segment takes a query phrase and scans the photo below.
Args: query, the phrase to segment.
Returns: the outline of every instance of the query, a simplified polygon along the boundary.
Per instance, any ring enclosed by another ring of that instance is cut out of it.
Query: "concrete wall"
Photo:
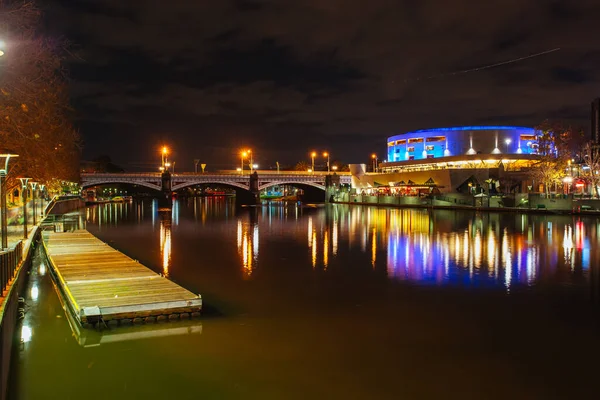
[[[538,209],[561,210],[573,210],[573,199],[571,195],[566,196],[552,197],[546,197],[536,193],[537,194],[529,194],[529,209]]]
[[[71,199],[59,200],[48,210],[47,214],[61,215],[67,213],[72,212],[85,207],[85,203],[83,199],[79,198],[73,198]]]

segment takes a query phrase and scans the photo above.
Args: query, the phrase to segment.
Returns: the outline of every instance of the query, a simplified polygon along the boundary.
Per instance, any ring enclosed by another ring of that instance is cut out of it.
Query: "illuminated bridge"
[[[236,171],[220,171],[213,173],[188,173],[172,174],[171,179],[171,190],[173,191],[200,184],[213,184],[226,185],[245,190],[251,191],[251,176],[249,172],[242,175]],[[277,185],[290,185],[302,188],[307,186],[325,190],[325,180],[328,173],[319,171],[311,173],[307,172],[287,171],[276,172],[255,170],[258,176],[258,191]],[[81,173],[81,184],[83,188],[108,184],[120,183],[144,186],[158,191],[162,191],[162,174],[158,172],[150,172],[148,173]],[[351,184],[351,177],[349,172],[336,172],[340,179],[340,184]]]

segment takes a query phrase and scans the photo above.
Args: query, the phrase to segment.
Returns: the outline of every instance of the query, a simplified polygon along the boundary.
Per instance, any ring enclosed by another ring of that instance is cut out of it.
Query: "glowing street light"
[[[6,177],[8,172],[8,168],[9,162],[11,157],[14,158],[19,156],[15,154],[0,154],[0,160],[5,159],[4,160],[4,166],[2,166],[0,161],[0,219],[2,242],[2,249],[8,249],[7,216],[6,191],[5,184]]]
[[[244,159],[247,157],[249,157],[249,166],[250,172],[252,172],[253,166],[253,157],[252,152],[249,148],[248,150],[243,150],[241,153],[241,173],[243,176],[244,163]]]
[[[371,157],[373,161],[373,172],[377,172],[377,163],[378,159],[376,154],[372,154]]]
[[[163,146],[161,150],[161,160],[162,160],[161,164],[163,168],[164,169],[165,169],[167,161],[168,153],[168,148],[165,146]]]
[[[38,183],[39,182],[31,181],[28,183],[31,185],[32,189],[32,195],[33,215],[33,225],[35,226],[37,223],[36,208],[35,193]]]
[[[330,171],[330,154],[328,152],[324,152],[322,156],[327,158],[327,170],[329,174]]]
[[[23,214],[24,239],[27,239],[28,235],[27,226],[28,224],[27,219],[27,199],[28,185],[28,181],[32,178],[18,178],[21,182],[22,188]]]
[[[506,138],[505,141],[506,149],[506,153],[508,153],[508,147],[512,141],[510,138]]]
[[[45,185],[44,184],[40,184],[39,186],[40,192],[40,217],[43,218],[44,210],[43,208],[44,194]]]
[[[311,158],[312,162],[311,166],[312,166],[311,170],[309,170],[309,172],[313,172],[315,169],[314,164],[315,158],[317,154],[317,153],[313,151],[311,154]]]
[[[330,168],[334,171],[337,171],[338,170],[338,166],[336,165],[334,165]]]

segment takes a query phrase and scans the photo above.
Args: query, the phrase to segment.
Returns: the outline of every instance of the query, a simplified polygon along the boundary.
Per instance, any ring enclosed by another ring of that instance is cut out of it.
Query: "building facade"
[[[522,192],[531,191],[534,184],[529,177],[529,169],[539,160],[537,138],[534,128],[513,126],[465,126],[463,127],[439,128],[414,131],[389,137],[387,141],[387,160],[379,164],[379,174],[368,174],[354,176],[353,187],[361,192],[386,191],[396,194],[408,195],[421,194],[429,192],[450,193],[477,193]]]
[[[534,128],[506,126],[466,126],[459,127],[428,129],[415,131],[389,137],[387,143],[387,162],[395,162],[430,159],[466,155],[489,154],[537,154],[536,136]]]

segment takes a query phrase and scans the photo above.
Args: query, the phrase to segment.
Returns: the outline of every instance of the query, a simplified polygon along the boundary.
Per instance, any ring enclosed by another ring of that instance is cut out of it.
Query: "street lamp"
[[[37,217],[36,212],[37,212],[36,208],[35,193],[38,183],[39,182],[32,181],[28,183],[31,185],[32,189],[32,196],[33,216],[33,225],[35,226],[37,223]]]
[[[245,151],[242,151],[241,154],[241,165],[240,172],[241,170],[241,175],[243,175],[244,163],[244,158],[249,154]]]
[[[510,138],[506,138],[505,141],[506,149],[506,153],[508,153],[508,147],[512,141]]]
[[[328,152],[324,152],[323,155],[323,156],[327,158],[327,170],[329,174],[330,171],[330,154]]]
[[[338,170],[338,166],[336,165],[334,165],[330,168],[334,171],[337,171]]]
[[[311,170],[308,172],[313,172],[315,170],[314,163],[316,155],[317,155],[316,152],[313,151],[311,154],[311,158],[312,162],[311,166],[312,166]]]
[[[2,249],[8,248],[7,216],[6,192],[5,187],[5,182],[8,171],[8,167],[10,158],[12,157],[14,158],[19,156],[15,154],[0,154],[0,160],[4,158],[4,167],[2,170],[1,160],[0,163],[0,218],[2,242]]]
[[[377,172],[377,156],[376,154],[372,154],[371,156],[373,161],[373,172]]]
[[[165,167],[166,162],[167,164],[168,149],[165,145],[164,147],[163,145],[161,154],[162,156],[162,166]]]
[[[44,184],[40,184],[39,186],[40,190],[40,217],[42,217],[43,219],[44,210],[43,206],[44,194],[45,185]]]
[[[28,186],[28,182],[30,178],[18,178],[21,182],[22,188],[23,214],[23,220],[24,234],[23,239],[27,239],[28,235],[27,226],[27,198]]]

